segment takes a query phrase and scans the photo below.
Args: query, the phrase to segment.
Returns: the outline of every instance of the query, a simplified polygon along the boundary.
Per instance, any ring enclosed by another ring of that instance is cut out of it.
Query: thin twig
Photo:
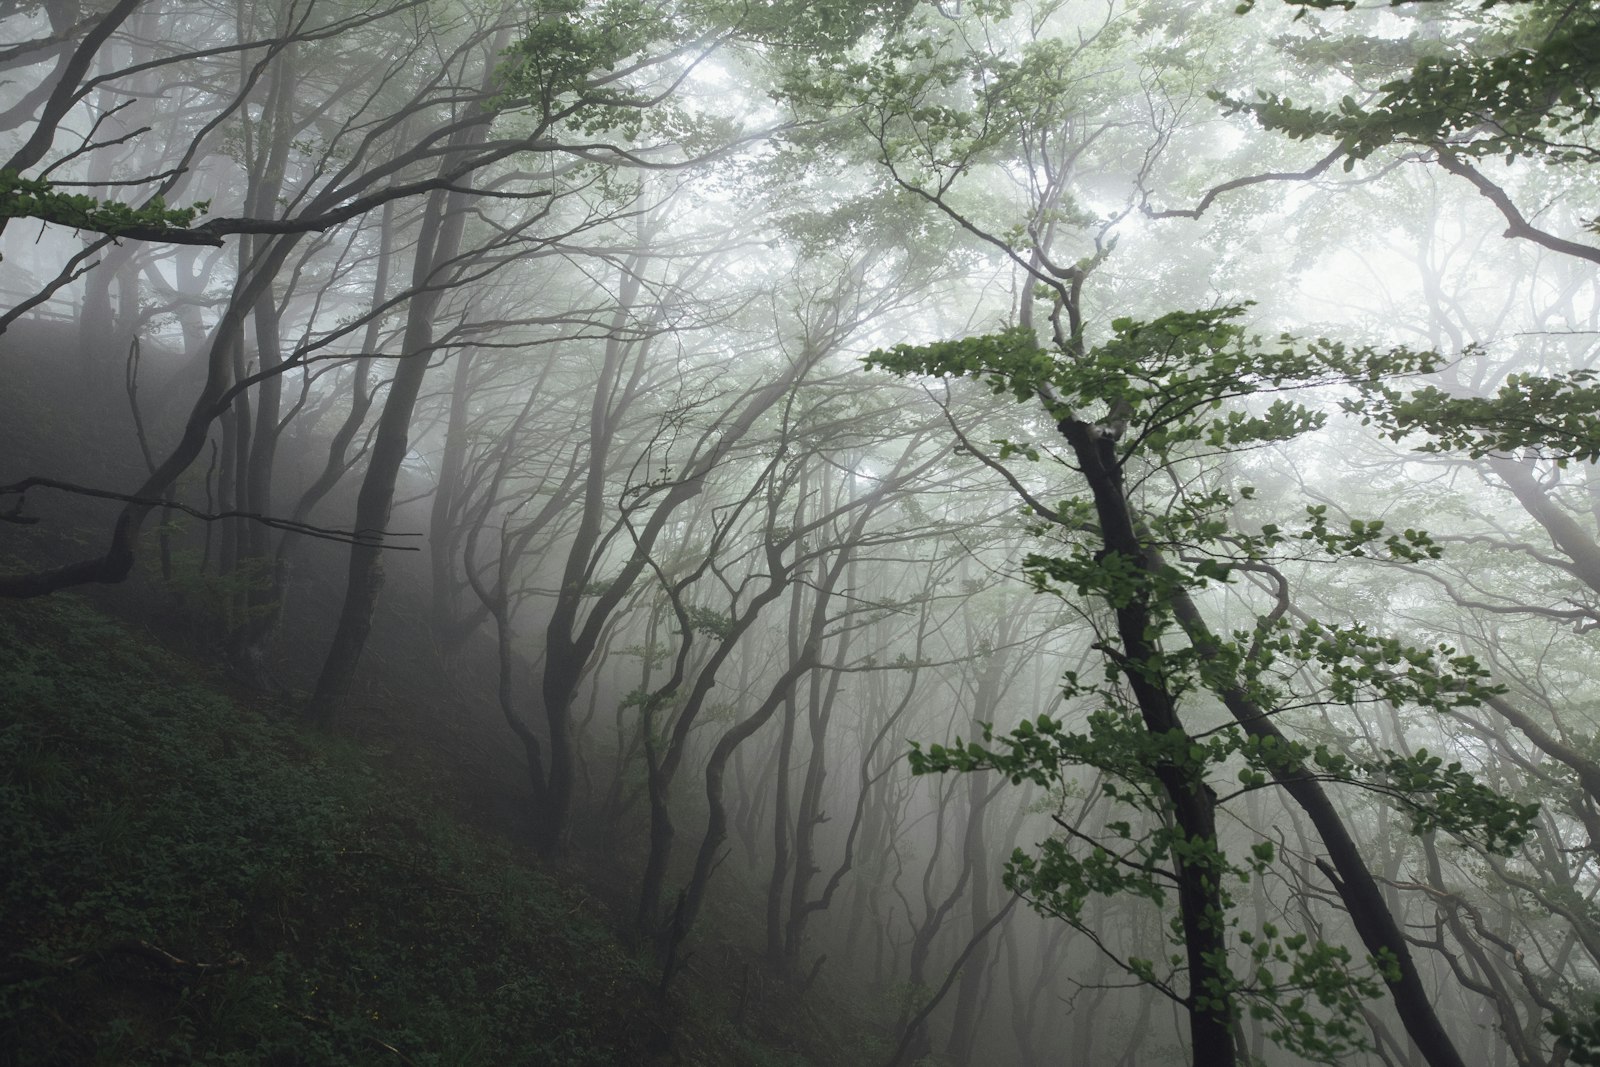
[[[386,539],[396,537],[421,537],[420,533],[384,531],[347,531],[317,526],[258,513],[234,510],[212,513],[175,501],[156,499],[89,487],[50,478],[32,477],[0,487],[0,497],[16,495],[20,497],[32,488],[48,488],[95,498],[115,500],[144,507],[177,510],[208,523],[229,519],[245,519],[258,522],[269,527],[345,544],[374,546],[403,551],[420,551],[419,547],[387,544]],[[20,514],[23,501],[19,500],[12,512],[0,513],[0,521],[28,524],[38,521]]]

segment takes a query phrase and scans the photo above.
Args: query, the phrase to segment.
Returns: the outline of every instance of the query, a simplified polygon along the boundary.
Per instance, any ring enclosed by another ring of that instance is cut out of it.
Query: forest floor
[[[873,1035],[786,992],[732,943],[712,943],[663,998],[654,966],[619,942],[593,862],[538,866],[516,841],[514,787],[504,774],[432,744],[416,732],[358,729],[331,736],[302,729],[287,704],[238,692],[220,675],[76,596],[6,605],[0,615],[0,1064],[68,1064],[655,1065],[837,1067],[872,1062]]]

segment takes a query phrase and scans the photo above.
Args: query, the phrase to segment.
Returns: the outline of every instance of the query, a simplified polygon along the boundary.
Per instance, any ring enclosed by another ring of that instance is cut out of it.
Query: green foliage
[[[1193,451],[1197,447],[1228,450],[1294,438],[1323,426],[1324,413],[1281,397],[1259,411],[1236,409],[1214,414],[1228,405],[1256,395],[1312,386],[1369,383],[1397,374],[1424,373],[1437,368],[1437,356],[1403,349],[1352,347],[1326,340],[1303,341],[1284,335],[1269,345],[1237,324],[1248,306],[1236,305],[1202,311],[1170,313],[1148,322],[1122,317],[1111,322],[1112,336],[1080,358],[1040,347],[1032,333],[1021,329],[918,346],[900,345],[870,354],[866,365],[905,375],[968,377],[985,382],[998,395],[1011,394],[1020,402],[1039,400],[1054,419],[1126,419],[1123,452],[1145,451],[1158,461]]]
[[[1531,836],[1533,823],[1539,812],[1538,804],[1519,804],[1480,784],[1456,760],[1446,765],[1441,758],[1421,749],[1407,756],[1393,754],[1367,765],[1368,775],[1410,810],[1413,833],[1442,829],[1477,840],[1486,851],[1508,854]]]
[[[996,393],[1012,392],[1020,402],[1032,399],[1038,383],[1049,380],[1057,361],[1051,353],[1041,348],[1031,330],[1017,327],[995,334],[975,336],[920,345],[900,344],[886,350],[875,351],[864,360],[867,367],[887,370],[900,375],[953,376],[986,380]]]
[[[1309,505],[1295,530],[1266,522],[1255,534],[1237,529],[1233,510],[1252,490],[1198,489],[1147,515],[1131,503],[1122,520],[1101,498],[1124,481],[1099,474],[1093,494],[1067,498],[1035,529],[1057,543],[1024,556],[1023,569],[1038,590],[1063,592],[1118,613],[1123,646],[1104,640],[1104,683],[1066,675],[1063,697],[1088,704],[1082,731],[1043,715],[999,736],[987,725],[981,739],[912,749],[914,773],[992,771],[1065,797],[1082,767],[1095,770],[1101,791],[1120,811],[1093,835],[1057,819],[1063,832],[1011,857],[1006,882],[1041,910],[1079,926],[1088,900],[1108,896],[1165,904],[1182,871],[1202,870],[1214,894],[1207,921],[1235,928],[1232,885],[1260,876],[1277,860],[1272,842],[1259,840],[1236,858],[1215,838],[1189,838],[1171,815],[1176,790],[1205,791],[1231,773],[1245,793],[1287,778],[1324,780],[1387,796],[1408,811],[1414,832],[1445,830],[1492,852],[1508,854],[1526,839],[1539,807],[1510,800],[1481,784],[1462,766],[1422,751],[1354,757],[1326,746],[1246,731],[1238,720],[1193,736],[1135,694],[1143,686],[1173,708],[1194,692],[1267,716],[1295,707],[1380,702],[1443,714],[1501,693],[1474,658],[1445,645],[1419,649],[1357,625],[1287,620],[1282,609],[1228,640],[1180,622],[1178,605],[1211,582],[1229,582],[1239,568],[1267,569],[1286,558],[1373,558],[1410,564],[1435,559],[1442,550],[1424,530],[1390,531],[1380,519],[1331,523],[1326,506]],[[1024,330],[875,352],[867,363],[898,373],[979,379],[998,395],[1041,404],[1086,468],[1095,454],[1128,470],[1172,470],[1203,456],[1298,437],[1323,425],[1324,412],[1287,397],[1245,407],[1247,398],[1322,385],[1380,394],[1390,377],[1434,370],[1435,355],[1284,338],[1267,345],[1239,325],[1244,306],[1112,321],[1110,337],[1081,354],[1045,350]],[[1237,933],[1251,964],[1241,978],[1227,958],[1207,961],[1210,974],[1191,978],[1190,998],[1261,1019],[1279,1046],[1310,1060],[1332,1063],[1364,1044],[1361,1002],[1380,995],[1394,960],[1357,961],[1341,946],[1267,930]],[[1136,979],[1169,990],[1169,980],[1153,960],[1123,960]],[[1001,439],[1000,458],[1040,462],[1040,449]],[[1132,523],[1136,549],[1097,530],[1100,521]],[[1181,947],[1192,931],[1174,918],[1170,938]],[[1169,962],[1174,973],[1186,967],[1186,955],[1175,952]],[[1124,632],[1131,618],[1144,628],[1138,641]]]
[[[1308,525],[1296,535],[1301,541],[1314,542],[1332,557],[1354,557],[1373,556],[1397,562],[1418,562],[1442,557],[1442,550],[1425,531],[1408,528],[1397,534],[1383,534],[1386,526],[1383,520],[1349,519],[1347,531],[1331,530],[1328,525],[1326,505],[1307,505],[1306,510]],[[1277,526],[1263,527],[1263,544],[1276,544],[1279,539]]]
[[[1343,946],[1310,940],[1304,933],[1281,935],[1276,926],[1267,922],[1258,934],[1242,930],[1237,937],[1248,950],[1250,959],[1249,978],[1235,993],[1247,998],[1249,1015],[1265,1024],[1269,1038],[1280,1047],[1313,1061],[1329,1062],[1365,1047],[1364,1024],[1357,1024],[1364,1002],[1384,996],[1382,976],[1388,968],[1369,957],[1364,968],[1356,968],[1351,952]]]
[[[1264,873],[1277,859],[1272,841],[1256,841],[1241,860],[1228,856],[1215,839],[1190,839],[1160,815],[1164,804],[1154,779],[1158,767],[1179,767],[1196,780],[1232,755],[1243,754],[1257,765],[1270,766],[1274,759],[1305,759],[1305,751],[1271,753],[1271,747],[1228,731],[1198,742],[1179,729],[1158,735],[1146,731],[1131,712],[1107,708],[1088,713],[1088,732],[1073,732],[1048,715],[1021,722],[1009,735],[997,736],[991,725],[984,728],[983,741],[912,748],[911,765],[916,773],[987,769],[1050,789],[1064,790],[1069,767],[1090,766],[1106,773],[1102,792],[1144,814],[1141,820],[1109,820],[1094,841],[1062,823],[1065,833],[1040,842],[1033,854],[1018,848],[1005,866],[1005,884],[1045,912],[1081,928],[1087,903],[1094,897],[1141,899],[1161,908],[1174,890],[1168,868],[1175,861],[1213,871],[1218,879],[1245,882]],[[1333,1063],[1365,1046],[1360,1004],[1383,995],[1383,964],[1370,958],[1358,964],[1347,949],[1296,934],[1283,936],[1269,923],[1257,931],[1239,930],[1236,939],[1247,952],[1247,966],[1237,974],[1227,959],[1213,962],[1220,984],[1206,992],[1262,1021],[1278,1046],[1315,1062]],[[1166,986],[1154,960],[1127,959],[1128,971],[1146,983]],[[1215,920],[1234,926],[1232,890],[1219,884],[1224,913]],[[1342,780],[1358,780],[1357,768],[1345,761]],[[1171,943],[1183,944],[1181,928],[1173,921]],[[1179,967],[1184,956],[1175,953],[1168,963]],[[1340,758],[1322,749],[1331,767]]]
[[[1364,384],[1359,398],[1344,401],[1344,408],[1377,426],[1396,442],[1418,434],[1426,438],[1418,447],[1423,452],[1463,452],[1473,458],[1528,449],[1558,461],[1600,462],[1600,375],[1586,369],[1555,376],[1509,374],[1492,397],[1454,396],[1432,385],[1407,391],[1380,381]]]
[[[722,639],[732,632],[733,620],[727,614],[701,606],[691,606],[685,609],[690,626],[694,632],[717,639]]]
[[[1171,569],[1154,575],[1137,560],[1120,553],[1094,552],[1080,546],[1064,556],[1030,553],[1023,558],[1023,570],[1037,589],[1043,590],[1055,585],[1069,586],[1080,596],[1097,597],[1113,609],[1123,608],[1135,603],[1161,604],[1164,593],[1176,589],[1181,577]]]
[[[496,110],[509,113],[530,110],[540,123],[560,123],[589,136],[603,134],[625,140],[637,139],[646,131],[690,151],[702,151],[727,142],[736,131],[731,122],[698,108],[682,106],[661,96],[662,82],[652,77],[688,45],[684,60],[696,59],[695,41],[709,52],[717,42],[738,39],[801,50],[810,57],[833,56],[876,28],[897,24],[904,16],[909,0],[891,0],[880,4],[800,2],[666,5],[639,0],[538,0],[519,39],[507,49],[497,76]]]
[[[1474,31],[1445,53],[1421,57],[1405,74],[1382,83],[1375,100],[1359,102],[1348,95],[1335,106],[1299,106],[1279,94],[1263,93],[1250,102],[1214,94],[1232,112],[1250,112],[1265,127],[1295,138],[1330,137],[1338,140],[1349,165],[1388,145],[1447,146],[1463,155],[1539,159],[1552,164],[1600,161],[1600,153],[1581,135],[1600,118],[1600,12],[1591,4],[1571,4],[1555,0],[1521,0],[1501,5],[1504,17],[1481,19]],[[1323,0],[1289,0],[1303,7],[1353,7]]]
[[[169,573],[164,581],[167,589],[183,601],[186,616],[197,631],[207,632],[220,639],[257,619],[269,616],[277,608],[270,603],[249,607],[251,596],[272,589],[275,561],[269,558],[252,557],[241,560],[228,575],[216,573],[214,564],[202,570],[203,554],[199,549],[171,550]],[[180,532],[182,524],[169,521],[163,525],[165,532]],[[157,561],[153,554],[144,557],[149,570],[155,573]]]
[[[1596,1000],[1589,1009],[1590,1016],[1586,1019],[1575,1019],[1565,1012],[1558,1012],[1546,1023],[1546,1028],[1568,1052],[1568,1062],[1579,1067],[1600,1067],[1600,1000]]]
[[[732,32],[742,39],[756,41],[770,47],[785,47],[814,60],[838,56],[869,34],[889,34],[902,25],[917,0],[768,0],[762,4],[735,4],[729,19]]]
[[[1315,664],[1323,674],[1321,683],[1331,701],[1346,704],[1378,699],[1399,706],[1416,706],[1442,714],[1456,708],[1475,706],[1505,690],[1490,682],[1488,673],[1471,655],[1461,654],[1447,644],[1421,649],[1375,633],[1363,624],[1337,625],[1311,620],[1298,627],[1283,622],[1253,635],[1258,650],[1252,666],[1258,673],[1272,666],[1278,657],[1286,657],[1297,666]]]
[[[895,33],[873,38],[871,48],[816,55],[790,63],[777,96],[822,124],[832,152],[855,152],[872,163],[886,166],[894,186],[913,193],[917,200],[937,199],[978,219],[991,244],[1021,254],[1039,246],[1058,225],[1079,226],[1101,221],[1099,210],[1078,201],[1069,183],[1054,187],[1047,203],[1032,203],[1026,225],[1002,205],[1015,202],[1009,180],[985,181],[1022,152],[1057,159],[1077,156],[1086,117],[1121,111],[1126,104],[1128,57],[1120,46],[1129,36],[1129,20],[1115,19],[1073,39],[1039,31],[1059,16],[1059,5],[1019,6],[1005,0],[985,0],[952,8],[906,2],[904,16],[893,21]],[[1003,221],[982,223],[996,206]]]
[[[1318,777],[1386,794],[1410,813],[1414,834],[1441,829],[1478,844],[1485,851],[1508,855],[1530,837],[1540,807],[1516,802],[1477,782],[1458,762],[1447,763],[1423,749],[1408,755],[1386,752],[1371,759],[1356,760],[1323,744],[1312,746],[1297,741],[1279,742],[1275,737],[1247,738],[1235,748],[1247,761],[1237,777],[1246,789],[1264,787],[1272,773],[1298,773],[1301,768],[1312,768]]]
[[[208,206],[208,202],[199,202],[192,208],[170,209],[159,196],[138,208],[117,202],[101,201],[87,195],[60,193],[49,181],[22,178],[16,170],[0,170],[0,220],[15,218],[36,218],[49,223],[116,236],[136,230],[149,237],[148,231],[184,231]]]
[[[424,794],[395,788],[356,747],[298,733],[270,709],[230,703],[185,665],[68,598],[10,606],[0,617],[0,933],[0,1061],[39,1064],[208,1063],[426,1064],[536,1063],[562,1065],[648,1063],[650,1035],[663,1027],[649,976],[561,891],[501,847],[446,816]]]
[[[639,60],[653,43],[672,38],[679,30],[662,7],[637,0],[607,0],[597,5],[576,0],[539,0],[521,37],[507,50],[496,80],[501,94],[494,105],[500,110],[532,108],[542,121],[567,120],[587,134],[616,129],[626,137],[638,136],[646,115],[627,80],[611,77],[630,60]]]

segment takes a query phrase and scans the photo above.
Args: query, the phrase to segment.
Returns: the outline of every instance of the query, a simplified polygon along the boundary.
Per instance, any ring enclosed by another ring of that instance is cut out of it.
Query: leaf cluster
[[[1362,626],[1285,619],[1282,609],[1226,641],[1179,623],[1179,604],[1210,582],[1227,582],[1238,568],[1272,571],[1272,562],[1309,553],[1415,563],[1437,558],[1442,551],[1425,530],[1392,531],[1379,519],[1331,523],[1325,506],[1310,505],[1294,530],[1267,522],[1254,533],[1238,529],[1233,510],[1251,489],[1182,491],[1157,514],[1141,515],[1129,502],[1137,549],[1096,534],[1106,482],[1123,483],[1098,472],[1093,503],[1082,494],[1044,512],[1038,531],[1065,535],[1066,547],[1026,554],[1022,568],[1039,590],[1065,590],[1144,625],[1138,655],[1104,641],[1105,683],[1091,685],[1068,673],[1062,695],[1092,703],[1079,730],[1047,715],[1024,721],[1004,735],[987,725],[978,739],[912,749],[914,773],[991,771],[1065,797],[1083,767],[1097,771],[1103,796],[1140,814],[1090,833],[1056,818],[1062,832],[1011,858],[1006,881],[1041,910],[1077,925],[1092,897],[1133,897],[1161,905],[1175,888],[1178,870],[1204,869],[1216,881],[1216,922],[1234,924],[1228,881],[1260,876],[1276,859],[1271,842],[1258,842],[1246,856],[1230,856],[1219,839],[1190,840],[1171,818],[1173,783],[1204,792],[1230,772],[1244,793],[1290,779],[1325,781],[1390,797],[1407,810],[1415,833],[1444,830],[1491,852],[1508,853],[1526,840],[1539,809],[1498,795],[1461,766],[1430,754],[1381,751],[1368,758],[1245,728],[1243,715],[1275,716],[1294,708],[1381,702],[1445,713],[1503,692],[1474,658],[1448,646],[1415,647]],[[898,374],[969,378],[1020,403],[1038,403],[1068,440],[1085,471],[1110,457],[1125,470],[1132,461],[1167,470],[1198,456],[1295,438],[1323,425],[1324,411],[1285,396],[1244,407],[1242,399],[1317,386],[1337,386],[1379,396],[1393,377],[1436,370],[1435,354],[1283,337],[1267,344],[1240,325],[1245,306],[1112,321],[1108,338],[1082,352],[1045,349],[1024,329],[873,352],[867,363]],[[1368,960],[1363,970],[1342,947],[1308,939],[1241,938],[1258,972],[1247,982],[1234,977],[1227,960],[1213,961],[1218,987],[1190,991],[1229,1008],[1248,1002],[1280,1045],[1314,1061],[1333,1062],[1363,1042],[1359,1005],[1384,989],[1378,978],[1394,961]],[[1225,703],[1238,721],[1196,735],[1146,716],[1130,694],[1147,683],[1175,706],[1188,693],[1206,692]],[[1039,461],[1045,453],[1030,443],[1001,439],[1000,459]],[[1166,990],[1153,962],[1121,961],[1135,977]],[[1173,926],[1174,944],[1187,930]]]
[[[498,110],[532,109],[546,120],[560,116],[588,135],[614,130],[629,138],[639,135],[646,114],[626,80],[612,77],[628,60],[641,58],[652,44],[688,33],[688,27],[676,24],[663,7],[640,0],[604,0],[598,4],[575,0],[539,0],[521,36],[505,53],[496,80],[500,92],[493,106]]]
[[[1557,1039],[1558,1045],[1567,1051],[1569,1063],[1583,1067],[1600,1067],[1600,1000],[1596,1000],[1589,1008],[1588,1018],[1574,1018],[1568,1013],[1558,1012],[1547,1022],[1546,1029]]]
[[[87,195],[59,192],[50,181],[23,178],[15,169],[0,170],[0,220],[15,218],[35,218],[49,223],[116,236],[133,231],[152,236],[168,231],[181,232],[209,207],[209,202],[199,202],[188,208],[169,208],[161,197],[156,197],[138,207],[114,201],[103,201]]]
[[[1592,5],[1540,0],[1501,5],[1518,11],[1442,55],[1424,56],[1405,74],[1382,84],[1370,102],[1346,96],[1335,106],[1296,106],[1290,98],[1263,92],[1252,102],[1213,93],[1230,113],[1249,112],[1264,127],[1297,139],[1336,138],[1346,157],[1346,168],[1388,145],[1444,146],[1466,156],[1538,159],[1551,164],[1600,162],[1600,151],[1583,136],[1600,117],[1600,14]],[[1301,2],[1300,7],[1354,7],[1343,2]]]
[[[1232,305],[1208,310],[1170,313],[1147,322],[1124,317],[1111,321],[1111,337],[1082,356],[1041,348],[1031,330],[1015,328],[997,333],[920,345],[900,345],[871,353],[866,365],[905,375],[967,377],[983,381],[998,395],[1010,394],[1020,402],[1039,400],[1054,420],[1125,420],[1123,452],[1145,451],[1159,462],[1199,448],[1230,450],[1294,438],[1324,425],[1326,414],[1298,402],[1278,397],[1259,412],[1224,406],[1260,394],[1314,386],[1377,382],[1394,375],[1429,372],[1438,366],[1434,353],[1350,346],[1327,340],[1304,341],[1285,335],[1268,345],[1238,324],[1248,305]]]
[[[1566,461],[1593,462],[1600,460],[1600,373],[1579,369],[1562,375],[1509,374],[1492,397],[1456,396],[1431,385],[1407,391],[1379,380],[1362,384],[1360,397],[1342,402],[1346,410],[1379,428],[1397,442],[1415,434],[1428,438],[1417,449],[1429,453],[1463,452],[1472,458],[1530,450],[1564,465]]]
[[[1269,1038],[1278,1046],[1314,1062],[1335,1063],[1367,1047],[1363,1025],[1357,1024],[1364,1002],[1383,997],[1385,990],[1380,977],[1387,968],[1368,956],[1365,968],[1356,968],[1352,954],[1345,946],[1310,940],[1305,933],[1283,935],[1274,924],[1264,922],[1259,934],[1241,930],[1237,938],[1248,948],[1251,966],[1249,984],[1237,991],[1248,998],[1248,1015],[1265,1024]],[[1270,851],[1271,842],[1261,843]]]
[[[724,639],[732,632],[733,620],[726,614],[713,609],[700,606],[689,606],[685,610],[691,628],[694,632],[717,639]]]
[[[1088,733],[1073,732],[1048,715],[1025,721],[1004,737],[986,725],[982,740],[913,750],[912,766],[918,773],[988,769],[1065,793],[1064,767],[1087,765],[1110,773],[1102,792],[1151,816],[1138,821],[1110,819],[1094,839],[1057,817],[1064,832],[1041,841],[1033,854],[1018,848],[1005,865],[1005,884],[1042,911],[1082,928],[1086,905],[1094,898],[1140,899],[1162,908],[1175,887],[1172,865],[1209,870],[1217,881],[1221,910],[1211,921],[1233,925],[1233,896],[1224,879],[1246,882],[1265,873],[1277,860],[1275,844],[1259,839],[1238,859],[1229,856],[1214,838],[1188,838],[1179,827],[1159,817],[1163,802],[1154,779],[1157,766],[1176,767],[1200,779],[1206,766],[1240,753],[1252,761],[1251,774],[1260,775],[1259,766],[1305,757],[1298,746],[1290,753],[1233,732],[1198,741],[1179,730],[1156,734],[1146,731],[1130,713],[1103,709],[1090,713]],[[1228,959],[1211,961],[1216,978],[1191,995],[1210,998],[1226,1011],[1244,1011],[1267,1024],[1268,1035],[1280,1046],[1314,1062],[1333,1063],[1366,1045],[1359,1014],[1363,1002],[1383,996],[1384,963],[1369,958],[1360,967],[1346,948],[1297,934],[1282,936],[1270,922],[1256,932],[1240,930],[1237,940],[1247,953],[1247,968],[1237,975]],[[1163,990],[1168,987],[1152,960],[1132,957],[1123,962],[1134,977]],[[1359,770],[1341,757],[1322,748],[1323,763],[1353,780]],[[1171,943],[1183,944],[1182,927],[1173,919]],[[1168,961],[1174,969],[1184,966],[1184,954],[1175,952]]]

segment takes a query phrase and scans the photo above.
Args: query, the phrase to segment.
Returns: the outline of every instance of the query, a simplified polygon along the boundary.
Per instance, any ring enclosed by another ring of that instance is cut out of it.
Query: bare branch
[[[113,500],[144,507],[179,511],[206,522],[234,519],[248,519],[269,527],[345,544],[357,544],[403,551],[419,551],[417,547],[387,544],[386,537],[421,537],[419,533],[366,530],[348,531],[316,526],[293,520],[244,511],[207,512],[183,503],[164,499],[144,497],[90,487],[45,477],[30,477],[0,488],[0,497],[17,495],[20,499],[11,511],[0,514],[0,521],[22,524],[32,524],[38,520],[21,515],[22,497],[31,488],[47,488],[95,498]]]
[[[1142,212],[1151,219],[1180,218],[1199,219],[1219,196],[1237,189],[1269,182],[1310,180],[1319,176],[1344,154],[1344,147],[1337,147],[1308,169],[1297,172],[1270,172],[1236,178],[1213,187],[1206,192],[1194,208],[1154,210],[1149,204],[1147,194],[1141,205]]]
[[[1600,248],[1563,239],[1533,226],[1520,211],[1503,188],[1489,179],[1456,154],[1440,146],[1437,150],[1437,160],[1446,170],[1467,180],[1500,211],[1509,224],[1503,234],[1507,238],[1520,238],[1529,240],[1547,249],[1600,264]]]

